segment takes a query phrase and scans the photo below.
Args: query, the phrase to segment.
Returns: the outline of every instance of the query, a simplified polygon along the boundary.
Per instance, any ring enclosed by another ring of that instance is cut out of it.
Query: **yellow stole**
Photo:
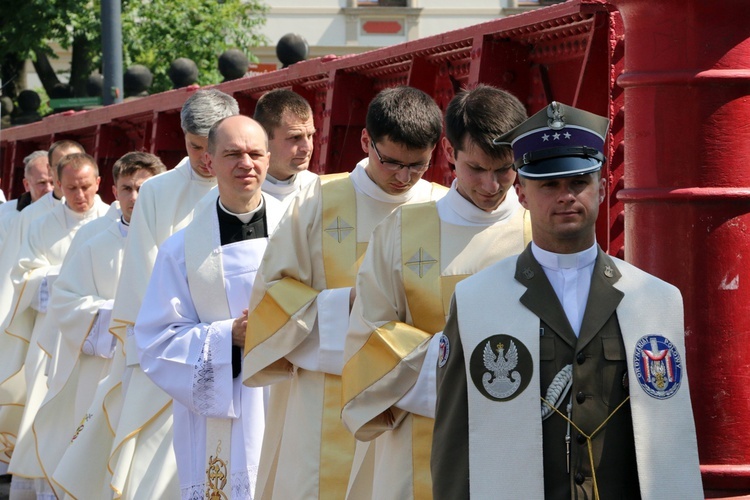
[[[456,284],[469,275],[441,276],[440,221],[435,202],[403,206],[401,226],[402,274],[406,297],[414,326],[422,331],[432,334],[443,330],[451,299]],[[412,425],[413,494],[415,499],[432,499],[432,483],[430,473],[430,459],[434,419],[412,414]]]
[[[326,175],[321,178],[322,212],[322,248],[326,285],[329,289],[355,286],[357,272],[368,243],[357,243],[357,216],[356,193],[348,173]],[[341,376],[325,374],[322,428],[321,432],[320,475],[321,498],[345,498],[349,476],[352,464],[355,444],[353,438],[343,427],[340,420],[341,400]]]

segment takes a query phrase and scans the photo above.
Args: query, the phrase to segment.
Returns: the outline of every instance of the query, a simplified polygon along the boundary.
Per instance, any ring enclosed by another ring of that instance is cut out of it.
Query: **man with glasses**
[[[457,94],[446,109],[446,136],[442,140],[443,151],[454,166],[456,177],[447,195],[438,201],[399,207],[374,230],[366,255],[357,277],[356,295],[346,342],[345,356],[346,362],[342,375],[344,424],[358,440],[370,442],[374,456],[374,475],[372,479],[372,499],[427,498],[431,496],[429,461],[435,402],[435,380],[441,335],[454,287],[458,281],[503,258],[522,252],[525,243],[524,212],[513,189],[516,174],[512,167],[512,151],[507,146],[495,146],[492,140],[525,121],[526,113],[520,101],[508,92],[481,84],[477,88]]]
[[[446,189],[421,180],[442,130],[441,110],[427,94],[408,86],[385,89],[375,97],[368,109],[365,128],[361,135],[361,145],[368,157],[360,162],[351,173],[323,176],[304,189],[292,202],[286,215],[271,238],[256,280],[250,302],[243,372],[244,384],[252,386],[273,384],[255,498],[344,498],[354,453],[354,440],[340,424],[343,351],[356,273],[374,227],[400,205],[427,201],[441,197]]]

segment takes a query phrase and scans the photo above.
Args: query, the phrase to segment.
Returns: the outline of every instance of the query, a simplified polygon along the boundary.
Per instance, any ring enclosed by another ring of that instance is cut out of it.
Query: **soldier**
[[[533,239],[522,254],[503,260],[457,285],[438,358],[436,421],[432,455],[433,494],[435,499],[480,498],[658,498],[666,492],[673,498],[703,498],[685,360],[682,300],[678,289],[620,260],[608,256],[597,246],[595,228],[599,204],[604,200],[606,182],[601,176],[608,119],[555,102],[497,140],[512,145],[520,184],[516,188],[520,204],[530,212]]]

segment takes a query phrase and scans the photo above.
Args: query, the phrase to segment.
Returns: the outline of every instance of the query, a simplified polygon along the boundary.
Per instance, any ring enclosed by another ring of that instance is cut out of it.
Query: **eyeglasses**
[[[371,144],[376,154],[379,161],[386,170],[393,171],[398,171],[403,168],[407,168],[412,172],[419,173],[423,172],[429,168],[431,161],[424,163],[406,164],[390,160],[384,161],[374,142],[371,139]]]

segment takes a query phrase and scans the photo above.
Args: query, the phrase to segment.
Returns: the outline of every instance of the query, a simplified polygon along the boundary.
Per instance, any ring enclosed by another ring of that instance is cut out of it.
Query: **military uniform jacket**
[[[445,331],[446,347],[439,358],[436,420],[431,464],[434,498],[594,498],[596,488],[600,498],[652,498],[664,490],[676,498],[702,498],[695,433],[684,362],[684,347],[681,300],[677,289],[599,250],[579,337],[575,336],[562,307],[543,270],[527,247],[522,255],[502,261],[458,285]],[[544,397],[555,375],[568,364],[572,366],[572,386],[556,412],[542,423],[540,394]],[[660,391],[651,383],[638,381],[645,366],[672,366],[671,378]],[[666,354],[652,364],[639,362],[654,351],[654,341]],[[569,466],[566,445],[568,401],[571,405]]]

